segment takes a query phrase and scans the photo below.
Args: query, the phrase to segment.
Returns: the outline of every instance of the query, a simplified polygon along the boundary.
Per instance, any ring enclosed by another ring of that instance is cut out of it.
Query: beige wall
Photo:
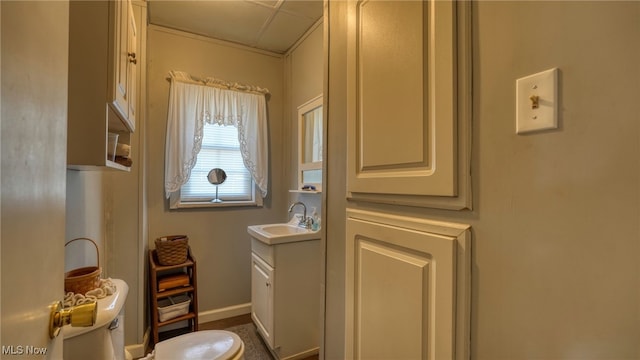
[[[640,358],[640,233],[638,225],[640,214],[640,110],[637,99],[640,95],[640,3],[577,2],[545,3],[482,3],[474,7],[474,145],[473,166],[475,211],[467,215],[474,228],[474,249],[473,354],[477,359],[504,358]],[[524,136],[514,135],[514,79],[552,67],[560,67],[560,129],[549,133]],[[529,30],[541,20],[545,18],[544,25],[534,32]]]
[[[473,151],[472,155],[473,211],[444,211],[402,207],[397,213],[470,224],[473,232],[472,329],[472,359],[640,359],[640,230],[637,224],[640,216],[640,110],[637,100],[640,96],[640,2],[473,2]],[[330,94],[328,188],[327,284],[326,359],[340,359],[343,351],[344,204],[345,38],[344,4],[331,2]],[[560,128],[556,131],[525,135],[515,135],[515,79],[554,67],[560,67]]]
[[[287,140],[291,150],[284,153],[290,170],[288,171],[289,189],[297,189],[298,185],[297,173],[295,170],[298,166],[298,150],[299,122],[297,108],[308,101],[323,93],[324,80],[323,63],[323,28],[322,23],[317,23],[315,27],[309,31],[304,39],[293,49],[289,51],[285,57],[286,98],[288,123],[283,129],[283,138]],[[322,194],[311,194],[289,193],[289,204],[298,201],[305,203],[310,217],[313,206],[320,216],[322,205]],[[302,211],[297,207],[296,212]]]
[[[140,77],[137,89],[138,100],[136,130],[131,136],[131,156],[133,163],[129,172],[104,170],[86,171],[67,170],[66,233],[66,241],[78,237],[87,237],[95,241],[98,245],[103,278],[115,278],[124,280],[129,287],[125,308],[125,341],[127,345],[142,344],[144,333],[148,326],[146,322],[147,285],[146,280],[146,258],[147,254],[145,193],[143,188],[144,174],[144,135],[146,122],[145,93],[146,73],[143,68],[139,68],[138,73]],[[74,243],[66,247],[65,270],[95,264],[95,251],[91,244],[83,241]],[[138,25],[138,39],[144,39],[146,35],[146,21],[146,1],[133,1],[134,16]],[[146,56],[145,45],[139,46],[137,57],[141,64],[145,63]]]
[[[325,359],[336,360],[344,358],[344,336],[345,317],[344,301],[345,253],[346,185],[346,155],[347,151],[346,136],[347,127],[346,116],[346,83],[347,75],[345,61],[347,54],[346,44],[347,2],[328,2],[329,55],[328,62],[328,88],[325,92],[325,98],[327,117],[327,134],[325,142],[327,157],[324,161],[326,182],[324,191],[326,198],[325,209],[326,219],[322,219],[326,235],[325,294],[324,352]]]
[[[281,56],[237,46],[151,25],[148,29],[148,117],[146,130],[148,179],[147,183],[149,234],[150,247],[156,237],[171,234],[188,234],[193,252],[198,262],[198,303],[200,313],[250,303],[250,239],[246,230],[247,225],[284,221],[286,217],[288,177],[283,161],[283,153],[288,142],[282,140],[283,128],[283,60]],[[270,155],[270,165],[269,194],[265,200],[264,207],[224,208],[215,209],[169,210],[167,201],[164,196],[164,149],[169,83],[166,79],[170,70],[184,71],[196,76],[211,76],[226,80],[256,85],[268,88],[272,94],[267,102],[268,112]]]

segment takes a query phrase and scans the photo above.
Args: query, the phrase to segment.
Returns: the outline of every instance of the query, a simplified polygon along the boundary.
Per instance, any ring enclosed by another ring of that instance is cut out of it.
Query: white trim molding
[[[240,304],[218,309],[203,311],[199,312],[198,317],[198,324],[214,321],[251,313],[251,303],[246,303],[244,304]]]

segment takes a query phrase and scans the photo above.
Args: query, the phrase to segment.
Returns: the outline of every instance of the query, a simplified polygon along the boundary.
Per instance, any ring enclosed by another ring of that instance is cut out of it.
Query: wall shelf
[[[311,190],[313,191],[305,190],[289,190],[290,193],[300,193],[317,194],[321,194],[322,192],[323,191]]]

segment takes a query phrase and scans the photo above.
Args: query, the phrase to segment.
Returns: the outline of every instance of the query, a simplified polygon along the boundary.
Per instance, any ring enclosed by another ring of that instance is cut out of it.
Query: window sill
[[[224,201],[216,203],[210,202],[190,202],[171,204],[170,209],[174,210],[181,209],[208,208],[218,208],[241,207],[261,207],[263,203],[259,203],[255,201]]]

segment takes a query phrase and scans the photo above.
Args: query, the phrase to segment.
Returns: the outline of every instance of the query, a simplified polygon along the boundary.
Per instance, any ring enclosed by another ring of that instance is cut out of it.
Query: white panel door
[[[64,251],[65,229],[67,83],[68,71],[68,3],[63,1],[19,1],[9,2],[1,1],[0,6],[2,39],[1,110],[1,282],[0,300],[2,358],[34,358],[62,359],[62,337],[49,339],[49,305],[64,298]]]
[[[403,206],[422,207],[457,210],[471,208],[470,163],[470,112],[471,70],[470,1],[354,0],[347,3],[347,13],[344,21],[336,12],[338,25],[346,21],[346,58],[329,62],[338,70],[329,73],[346,73],[346,98],[330,97],[329,110],[346,107],[347,137],[347,188],[345,308],[345,359],[400,359],[467,360],[469,355],[469,293],[470,287],[469,226],[431,221],[422,218],[397,215],[408,212]],[[337,39],[339,55],[345,30],[337,25],[330,39]]]
[[[347,47],[346,61],[347,99],[347,189],[349,198],[360,201],[453,209],[471,208],[470,183],[470,79],[470,6],[468,2],[444,1],[381,1],[360,0],[348,2]]]
[[[456,163],[457,155],[456,143],[455,62],[455,3],[430,1],[358,1],[351,5],[350,12],[348,65],[350,106],[349,135],[349,192],[356,193],[453,196],[457,195]]]
[[[464,225],[440,223],[420,219],[356,210],[348,210],[346,249],[346,350],[345,357],[349,359],[421,359],[430,360],[465,359],[468,353],[469,291],[470,266],[469,259],[469,228]]]
[[[356,326],[355,331],[357,358],[364,359],[390,359],[394,358],[409,359],[421,359],[429,347],[429,306],[431,293],[429,289],[431,282],[429,269],[433,264],[428,253],[414,253],[408,248],[395,248],[384,242],[379,242],[356,235],[356,260],[358,264],[355,276],[356,299]],[[389,331],[393,329],[404,329],[404,331]]]

